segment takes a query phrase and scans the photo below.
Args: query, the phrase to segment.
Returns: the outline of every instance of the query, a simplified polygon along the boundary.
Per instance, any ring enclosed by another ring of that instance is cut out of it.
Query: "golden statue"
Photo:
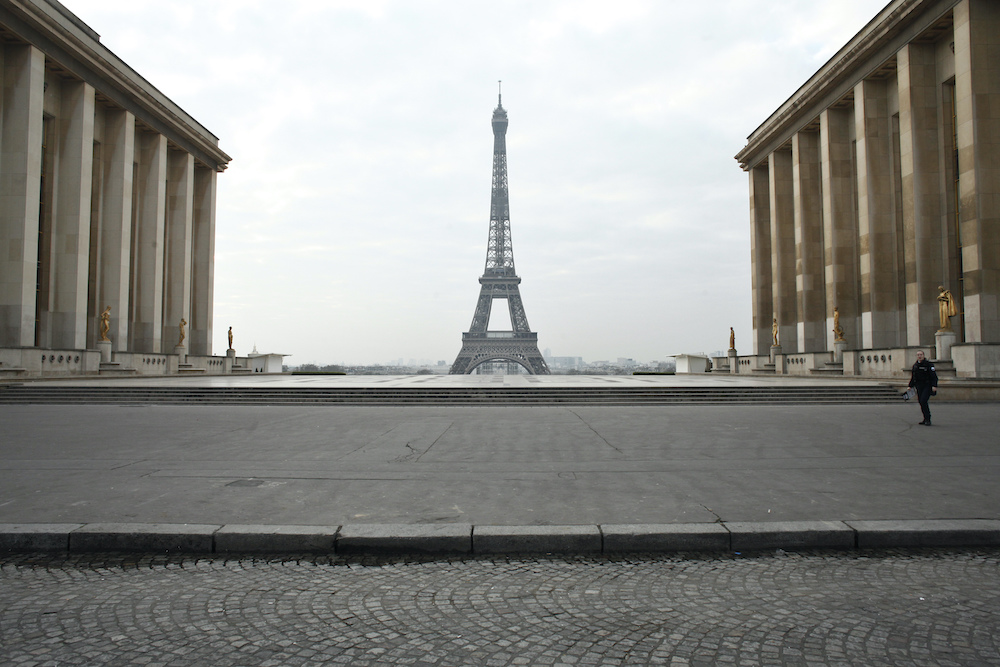
[[[839,322],[839,308],[835,306],[833,310],[833,331],[835,335],[835,342],[845,342],[844,331]]]
[[[735,350],[735,335],[734,330],[731,326],[730,331],[730,338],[729,349],[733,350],[734,348]]]
[[[945,290],[943,286],[938,286],[939,294],[937,297],[939,307],[940,325],[939,331],[948,332],[952,331],[950,317],[957,315],[957,309],[954,298],[949,290]]]
[[[185,333],[185,327],[187,323],[186,319],[182,318],[179,325],[179,339],[178,346],[183,346],[186,334]]]
[[[111,342],[107,335],[110,329],[110,315],[111,307],[108,305],[99,317],[100,321],[100,341],[105,342]]]
[[[229,327],[228,334],[228,349],[233,349],[233,336],[232,327]]]
[[[778,324],[777,323],[776,318],[773,318],[772,329],[772,346],[776,347],[779,346]]]

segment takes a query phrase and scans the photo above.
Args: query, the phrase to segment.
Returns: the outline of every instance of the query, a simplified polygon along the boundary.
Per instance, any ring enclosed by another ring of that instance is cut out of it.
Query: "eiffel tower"
[[[469,374],[482,364],[490,362],[516,363],[532,374],[550,374],[549,370],[537,346],[537,333],[530,331],[518,288],[521,279],[515,273],[510,227],[506,147],[505,136],[508,125],[507,113],[498,94],[498,105],[493,113],[492,122],[494,144],[491,206],[488,247],[484,275],[479,279],[481,291],[469,331],[463,334],[463,346],[450,370],[450,374]],[[487,331],[493,304],[496,299],[506,300],[509,311],[512,331]]]

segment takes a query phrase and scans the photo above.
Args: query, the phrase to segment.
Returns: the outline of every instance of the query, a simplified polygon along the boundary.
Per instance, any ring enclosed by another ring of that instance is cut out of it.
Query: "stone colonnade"
[[[102,310],[110,306],[109,337],[115,351],[158,354],[171,352],[180,339],[180,320],[187,321],[185,346],[191,355],[211,355],[212,332],[216,178],[230,158],[216,148],[217,140],[101,46],[98,36],[64,10],[38,2],[33,15],[1,14],[25,39],[0,42],[3,78],[0,90],[0,348],[79,350],[94,349],[100,336]],[[66,44],[51,46],[48,22],[77,34],[76,52],[65,53]],[[104,70],[86,68],[87,57],[97,54],[104,58]]]
[[[952,322],[960,343],[1000,343],[1000,58],[1000,4],[992,0],[896,0],[751,136],[747,147],[736,157],[749,173],[752,264],[754,355],[767,355],[772,341],[772,321],[776,319],[783,353],[801,354],[833,350],[833,308],[839,308],[839,323],[852,350],[933,346],[939,324],[937,299],[939,285],[953,292],[959,314]]]

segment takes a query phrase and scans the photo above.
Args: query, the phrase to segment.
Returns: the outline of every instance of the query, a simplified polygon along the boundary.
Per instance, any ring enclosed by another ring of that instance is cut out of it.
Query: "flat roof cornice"
[[[0,0],[0,20],[10,31],[39,48],[68,71],[90,84],[105,97],[129,111],[144,123],[193,155],[200,161],[222,172],[232,159],[218,147],[218,138],[125,63],[101,43],[97,34],[57,2],[24,0]]]
[[[769,154],[788,141],[793,133],[817,117],[825,109],[847,94],[856,83],[873,72],[895,55],[899,49],[953,8],[960,0],[893,0],[831,58],[748,137],[747,145],[734,157],[745,171],[767,158]],[[917,17],[927,17],[918,23]]]

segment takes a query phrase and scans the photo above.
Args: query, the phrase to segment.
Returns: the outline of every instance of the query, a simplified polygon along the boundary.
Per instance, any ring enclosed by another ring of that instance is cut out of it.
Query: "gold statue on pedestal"
[[[937,298],[939,309],[940,327],[939,331],[946,332],[952,331],[950,317],[954,316],[958,314],[956,304],[951,292],[942,286],[938,286],[939,294]]]
[[[840,315],[839,314],[839,308],[835,306],[833,310],[833,331],[835,335],[835,342],[845,342],[844,331],[839,322]]]
[[[735,335],[734,330],[731,326],[730,330],[730,334],[729,349],[734,351],[735,347]]]
[[[111,307],[108,305],[99,317],[100,321],[100,341],[105,342],[111,342],[107,335],[110,329],[110,315]]]
[[[779,347],[779,339],[778,326],[777,321],[775,316],[772,323],[772,347]]]
[[[229,327],[228,332],[228,349],[233,349],[233,334],[232,327]]]
[[[186,334],[185,333],[185,327],[187,323],[186,319],[181,318],[179,325],[179,338],[178,347],[183,346]]]

